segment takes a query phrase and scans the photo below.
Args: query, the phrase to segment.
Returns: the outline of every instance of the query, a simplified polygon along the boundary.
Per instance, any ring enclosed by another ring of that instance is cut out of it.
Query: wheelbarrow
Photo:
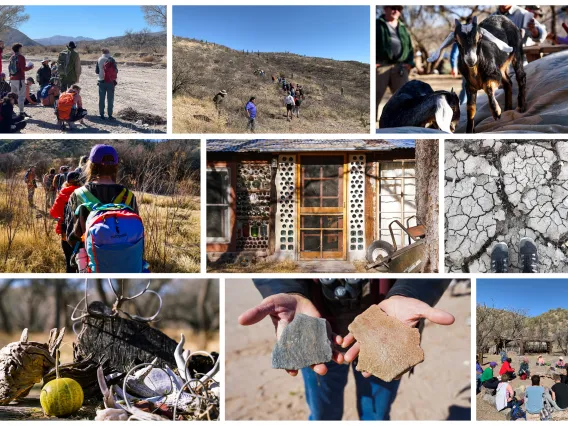
[[[410,226],[410,220],[416,216],[412,216],[407,219],[405,227],[399,220],[392,221],[389,225],[389,229],[392,241],[392,244],[383,240],[376,240],[367,248],[366,257],[367,262],[366,269],[380,268],[387,272],[398,273],[415,273],[421,271],[423,260],[423,256],[425,249],[425,238],[426,229],[424,225]],[[409,245],[398,249],[393,230],[393,225],[398,225],[407,236]]]

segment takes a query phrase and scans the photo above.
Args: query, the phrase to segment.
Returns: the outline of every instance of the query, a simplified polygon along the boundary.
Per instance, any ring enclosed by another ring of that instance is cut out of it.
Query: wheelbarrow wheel
[[[377,262],[380,257],[386,258],[392,255],[395,251],[393,246],[389,243],[385,241],[381,240],[375,240],[367,249],[366,256],[367,262],[372,263]]]

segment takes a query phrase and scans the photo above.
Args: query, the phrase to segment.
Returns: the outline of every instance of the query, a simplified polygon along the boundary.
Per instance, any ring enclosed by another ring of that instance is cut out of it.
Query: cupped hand
[[[415,327],[421,319],[427,319],[435,324],[444,325],[449,325],[453,324],[455,320],[454,316],[449,313],[442,310],[431,307],[427,304],[417,299],[401,296],[393,296],[381,302],[378,306],[388,315],[397,319],[410,327]],[[360,351],[360,346],[351,333],[341,339],[341,345],[343,349],[353,345],[344,355],[345,362],[351,362],[356,359]],[[362,372],[363,377],[369,377],[372,375],[366,372]]]
[[[319,312],[310,300],[300,295],[282,293],[267,297],[257,306],[250,309],[239,316],[238,321],[240,325],[247,326],[256,324],[269,315],[274,325],[277,339],[280,339],[284,329],[294,318],[297,312],[313,317],[322,318]],[[318,374],[325,375],[328,370],[325,364],[317,364],[310,367]],[[340,364],[343,362],[343,355],[333,349],[332,360]],[[333,335],[334,342],[340,345],[342,340],[339,336]],[[286,370],[292,376],[298,375],[298,370]]]

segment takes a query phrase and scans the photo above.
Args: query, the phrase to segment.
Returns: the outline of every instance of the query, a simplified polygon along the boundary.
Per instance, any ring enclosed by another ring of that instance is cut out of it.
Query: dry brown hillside
[[[369,133],[370,83],[369,64],[352,61],[338,61],[324,58],[308,57],[287,53],[270,53],[238,51],[217,44],[174,37],[173,46],[173,109],[174,133],[238,133],[246,131],[246,118],[244,107],[249,98],[254,95],[257,99],[257,133]],[[280,75],[304,87],[306,96],[299,118],[288,122],[285,116],[284,93],[272,80],[271,75]],[[225,89],[228,93],[219,117],[216,113],[212,99],[216,92]],[[262,78],[253,72],[258,69],[264,70],[266,75]],[[343,86],[344,96],[340,95]]]

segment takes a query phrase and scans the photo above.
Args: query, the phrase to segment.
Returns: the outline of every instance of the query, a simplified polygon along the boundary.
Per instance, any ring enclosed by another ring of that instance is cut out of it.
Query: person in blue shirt
[[[526,411],[532,414],[536,414],[540,413],[544,406],[543,401],[544,387],[540,386],[540,376],[534,374],[531,379],[533,385],[526,388],[525,399],[525,403]]]
[[[254,133],[256,128],[256,118],[257,112],[256,103],[256,99],[253,95],[249,100],[245,107],[248,119],[247,127],[247,131],[250,130]]]

